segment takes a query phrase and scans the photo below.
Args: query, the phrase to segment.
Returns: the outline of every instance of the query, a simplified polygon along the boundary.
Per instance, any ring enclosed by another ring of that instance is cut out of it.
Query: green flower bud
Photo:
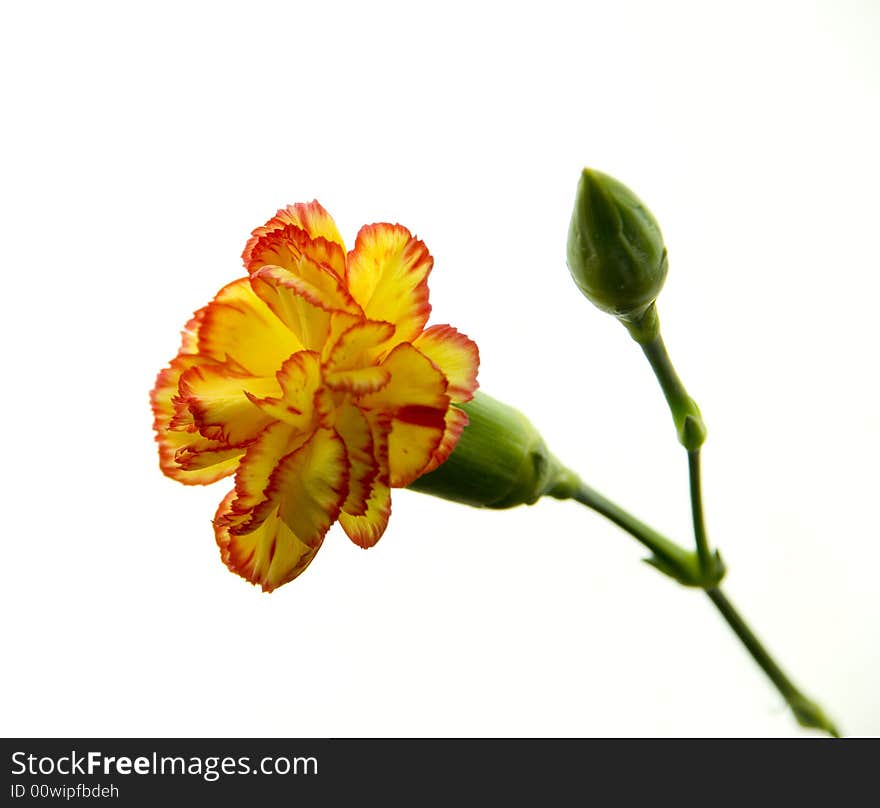
[[[436,469],[422,476],[409,485],[410,489],[473,506],[500,509],[535,503],[544,494],[560,498],[568,498],[578,481],[575,475],[563,467],[549,451],[539,433],[527,418],[517,410],[478,391],[471,402],[459,405],[469,415],[469,423],[464,429],[450,457]]]
[[[585,168],[580,177],[567,241],[567,263],[573,279],[583,294],[599,308],[616,316],[627,324],[642,321],[661,289],[667,273],[667,254],[659,225],[644,203],[627,187],[612,177],[597,171]]]

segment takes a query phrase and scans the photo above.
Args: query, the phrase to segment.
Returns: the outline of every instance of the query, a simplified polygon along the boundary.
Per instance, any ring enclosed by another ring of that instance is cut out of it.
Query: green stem
[[[696,546],[701,569],[704,574],[708,574],[712,567],[713,560],[709,545],[703,511],[701,485],[700,460],[700,448],[688,451],[690,491],[693,524]]]
[[[742,642],[753,658],[773,683],[789,705],[797,720],[803,726],[822,730],[834,737],[841,737],[838,729],[824,713],[820,706],[805,696],[793,683],[780,667],[721,590],[717,588],[706,590],[707,595]]]
[[[700,467],[700,448],[706,439],[706,429],[698,405],[687,392],[671,361],[660,331],[655,311],[653,317],[654,326],[646,333],[646,338],[639,343],[655,374],[671,411],[680,443],[688,450],[691,507],[696,548],[703,580],[710,583],[706,588],[717,586],[724,574],[723,563],[718,553],[711,552],[703,512]]]
[[[687,392],[673,366],[661,334],[658,329],[655,336],[649,341],[640,343],[643,351],[648,360],[665,396],[674,420],[679,440],[689,451],[698,449],[706,439],[706,429],[698,406]]]
[[[571,498],[604,516],[627,532],[655,555],[648,561],[665,573],[687,585],[702,587],[730,627],[788,704],[797,720],[802,726],[821,730],[834,737],[840,737],[839,731],[817,703],[805,696],[791,681],[717,585],[707,587],[704,571],[697,556],[664,536],[572,475],[560,489],[550,493],[558,498]]]
[[[648,561],[680,582],[695,586],[701,586],[701,572],[698,558],[691,552],[681,547],[590,487],[578,480],[578,485],[567,496],[601,514],[630,534],[653,553],[653,558]]]

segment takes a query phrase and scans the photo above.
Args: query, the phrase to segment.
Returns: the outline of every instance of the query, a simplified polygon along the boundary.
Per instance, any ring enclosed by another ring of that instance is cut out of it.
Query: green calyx
[[[468,413],[469,421],[450,457],[435,470],[422,476],[409,485],[410,489],[476,507],[500,509],[535,503],[543,494],[566,499],[577,482],[576,476],[565,468],[549,451],[537,430],[521,412],[478,391],[472,401],[459,406]]]
[[[724,565],[717,553],[703,565],[696,553],[681,548],[585,484],[550,453],[536,428],[521,412],[478,391],[473,400],[460,406],[469,415],[469,421],[449,458],[436,469],[422,476],[409,485],[410,489],[475,507],[501,509],[533,504],[543,496],[575,500],[602,514],[634,536],[652,552],[646,561],[660,571],[687,586],[709,589],[716,587],[724,575]]]
[[[666,249],[658,223],[643,202],[627,187],[615,179],[601,172],[585,168],[579,180],[567,243],[567,263],[573,279],[582,293],[599,308],[616,316],[626,324],[641,321],[663,286],[668,266]]]

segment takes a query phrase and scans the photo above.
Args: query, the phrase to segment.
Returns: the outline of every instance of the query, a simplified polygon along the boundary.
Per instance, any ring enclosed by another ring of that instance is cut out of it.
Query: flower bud
[[[411,489],[472,506],[499,509],[534,503],[545,494],[560,498],[567,498],[578,481],[549,451],[537,430],[525,416],[517,410],[477,390],[472,401],[458,405],[468,413],[469,421],[449,458],[436,469],[420,477],[407,487]]]
[[[667,255],[660,229],[654,217],[644,204],[629,188],[606,174],[585,167],[580,178],[567,241],[567,263],[573,279],[583,294],[599,308],[616,316],[626,324],[641,320],[661,290],[667,273]]]

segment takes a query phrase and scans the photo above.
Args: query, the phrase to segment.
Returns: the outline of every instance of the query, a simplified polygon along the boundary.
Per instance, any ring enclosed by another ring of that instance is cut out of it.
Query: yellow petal
[[[305,230],[293,225],[286,225],[250,240],[243,257],[248,272],[252,273],[267,265],[273,265],[285,268],[304,277],[315,271],[309,267],[319,267],[338,278],[344,277],[346,256],[344,249],[339,243],[320,237],[311,237]]]
[[[345,254],[339,245],[320,239],[314,241],[303,231],[294,227],[286,227],[262,238],[254,247],[250,262],[247,266],[249,273],[254,274],[267,265],[285,270],[300,279],[317,293],[328,308],[346,310],[361,314],[360,308],[354,301],[343,282],[345,269]]]
[[[192,472],[185,481],[193,483],[206,484],[214,481],[236,470],[242,454],[241,447],[228,447],[197,435],[193,437],[192,433],[172,433],[168,435],[188,435],[174,451],[174,465],[183,472]]]
[[[159,446],[161,470],[169,477],[179,482],[190,485],[207,485],[235,473],[243,453],[241,449],[222,449],[215,441],[209,441],[197,434],[194,439],[191,433],[167,431],[157,438]]]
[[[333,391],[349,393],[359,396],[379,390],[387,384],[390,378],[390,372],[376,364],[377,359],[386,351],[388,340],[393,336],[395,328],[391,323],[356,318],[347,313],[335,312],[331,318],[329,343],[333,339],[332,347],[324,350],[325,363],[324,376],[327,387]]]
[[[263,226],[255,229],[244,251],[243,258],[246,266],[251,263],[253,251],[262,237],[291,225],[302,229],[314,240],[321,238],[339,245],[344,250],[344,244],[335,223],[330,214],[314,199],[311,203],[298,203],[279,210],[276,215]]]
[[[344,402],[337,410],[335,428],[344,442],[349,465],[349,490],[347,499],[342,506],[343,510],[352,515],[364,515],[372,486],[380,471],[379,463],[374,454],[374,445],[371,426],[365,414],[351,402]]]
[[[352,515],[343,511],[339,513],[339,522],[350,539],[357,545],[365,549],[374,546],[382,536],[387,526],[391,511],[391,502],[390,491],[386,483],[378,481],[373,486],[372,493],[367,505],[366,512],[362,515]]]
[[[322,304],[319,292],[305,281],[278,267],[264,267],[251,276],[251,284],[255,293],[272,311],[306,350],[321,350],[326,342],[331,311]]]
[[[260,585],[265,592],[269,592],[297,577],[310,563],[320,547],[320,542],[310,545],[302,541],[279,517],[275,508],[254,531],[243,534],[233,533],[232,528],[242,521],[242,516],[232,511],[231,504],[235,497],[234,490],[222,502],[214,520],[215,535],[222,559],[229,569],[254,584]]]
[[[441,440],[426,467],[422,470],[421,474],[427,473],[435,469],[447,459],[454,449],[463,430],[467,425],[469,420],[467,413],[451,405],[445,416],[445,429]]]
[[[243,278],[229,284],[220,291],[204,313],[198,336],[199,352],[222,362],[231,361],[243,371],[255,376],[272,376],[289,356],[303,347],[297,338],[253,291],[248,278]]]
[[[176,411],[174,401],[179,394],[179,382],[182,374],[191,368],[200,364],[214,364],[213,360],[190,354],[178,354],[167,367],[160,371],[150,395],[151,404],[154,416],[153,428],[159,433],[168,429],[174,418]]]
[[[329,358],[331,352],[345,332],[362,321],[364,319],[363,314],[359,315],[343,311],[333,311],[330,316],[329,327],[327,338],[322,353],[322,360],[326,362]]]
[[[399,341],[411,340],[419,334],[427,321],[430,311],[427,280],[433,261],[424,244],[413,238],[408,230],[400,225],[375,224],[363,227],[357,237],[355,247],[348,255],[346,280],[349,290],[368,318],[392,322],[397,328],[395,339]]]
[[[180,379],[180,395],[192,415],[195,426],[204,437],[217,441],[226,446],[242,446],[251,442],[273,419],[251,402],[250,397],[280,395],[280,385],[274,377],[257,377],[232,373],[222,366],[195,366],[186,371]]]
[[[363,409],[383,413],[393,418],[388,439],[388,460],[390,485],[394,487],[406,486],[423,473],[441,442],[446,428],[445,417],[450,401],[446,391],[446,379],[432,362],[409,343],[401,343],[392,350],[380,366],[391,374],[389,382],[379,391],[362,396],[357,402]]]
[[[268,502],[277,509],[279,517],[301,541],[310,546],[315,546],[320,543],[330,526],[335,522],[348,493],[348,466],[344,442],[334,430],[319,428],[307,442],[283,458],[272,473],[266,492]]]
[[[252,510],[267,499],[266,491],[272,474],[281,459],[307,440],[310,435],[298,435],[291,425],[281,422],[276,422],[267,427],[254,442],[250,444],[241,460],[236,474],[235,485],[236,498],[231,505],[232,510],[239,514],[248,513],[246,523],[251,527],[255,527]]]
[[[281,393],[268,398],[259,398],[249,394],[250,401],[270,418],[288,424],[298,433],[310,433],[317,426],[320,416],[316,403],[316,397],[322,385],[321,367],[319,354],[308,351],[302,351],[291,356],[277,373],[277,383],[276,387],[280,387]]]
[[[401,343],[393,349],[380,366],[390,373],[391,377],[387,385],[381,390],[361,398],[358,403],[365,408],[384,411],[392,411],[400,407],[417,405],[440,409],[444,414],[449,404],[449,397],[446,393],[447,384],[444,376],[428,358],[409,343]]]
[[[348,311],[358,318],[361,314],[360,309],[348,294],[341,282],[328,271],[319,268],[305,277],[278,266],[264,266],[252,275],[250,281],[254,292],[289,329],[306,349],[321,351],[327,341],[331,313],[335,311]]]
[[[186,324],[181,333],[181,344],[180,353],[197,353],[198,339],[198,333],[207,307],[203,307],[195,312],[192,317]]]
[[[324,376],[327,387],[333,391],[351,393],[357,396],[378,391],[388,383],[390,375],[386,370],[378,366],[342,371],[326,371]]]
[[[186,484],[208,484],[235,472],[242,454],[242,449],[227,449],[216,441],[205,438],[196,431],[194,425],[190,428],[184,425],[179,429],[172,429],[172,423],[175,418],[175,399],[179,399],[179,382],[183,373],[196,366],[213,364],[211,359],[181,353],[164,369],[158,374],[157,381],[151,393],[151,402],[154,415],[154,428],[159,449],[160,467],[167,476]]]
[[[479,364],[479,352],[475,343],[450,325],[436,325],[427,329],[413,341],[413,345],[433,362],[446,377],[448,384],[447,392],[453,402],[466,402],[471,400],[478,386],[477,375]]]
[[[445,429],[445,410],[415,405],[398,409],[394,415],[388,440],[388,450],[390,481],[391,487],[404,487],[424,473],[441,443]]]
[[[329,353],[326,362],[328,369],[335,371],[361,368],[374,365],[379,355],[384,352],[385,345],[395,333],[395,326],[389,322],[360,319],[340,334]]]

